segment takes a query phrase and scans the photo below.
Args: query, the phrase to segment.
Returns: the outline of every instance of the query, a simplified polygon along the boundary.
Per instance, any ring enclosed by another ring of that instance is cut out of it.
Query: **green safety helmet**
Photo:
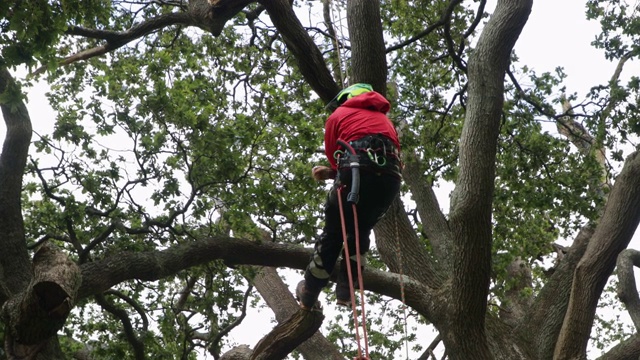
[[[356,83],[344,89],[337,94],[335,98],[330,101],[328,105],[329,108],[336,108],[344,103],[345,101],[361,94],[373,91],[373,87],[369,84],[363,83]]]

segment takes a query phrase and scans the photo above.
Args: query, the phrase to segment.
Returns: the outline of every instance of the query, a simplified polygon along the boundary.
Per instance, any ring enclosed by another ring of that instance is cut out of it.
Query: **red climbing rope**
[[[350,288],[351,302],[354,320],[354,325],[356,333],[356,340],[358,348],[358,356],[353,360],[369,360],[368,337],[366,323],[364,290],[361,267],[360,248],[356,204],[352,204],[354,221],[355,237],[356,256],[358,283],[360,291],[361,309],[364,344],[364,357],[363,355],[360,337],[358,315],[357,310],[357,306],[355,298],[355,291],[353,283],[353,276],[350,264],[350,258],[343,206],[342,200],[341,187],[338,187],[338,198],[342,227],[342,231],[346,264],[349,284]]]

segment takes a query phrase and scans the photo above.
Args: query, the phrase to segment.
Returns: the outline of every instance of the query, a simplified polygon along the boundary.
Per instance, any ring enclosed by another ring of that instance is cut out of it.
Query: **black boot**
[[[314,291],[306,286],[305,280],[301,280],[298,284],[296,288],[296,299],[300,304],[302,308],[306,310],[310,310],[314,308],[320,309],[321,308],[318,298],[320,290]]]
[[[351,291],[350,289],[346,262],[343,258],[340,263],[340,270],[337,276],[335,292],[336,298],[336,304],[343,306],[350,306],[351,300]],[[354,280],[354,284],[357,277],[357,273],[352,273]],[[357,265],[352,267],[352,270],[358,267]],[[357,288],[357,283],[354,287],[354,289]]]

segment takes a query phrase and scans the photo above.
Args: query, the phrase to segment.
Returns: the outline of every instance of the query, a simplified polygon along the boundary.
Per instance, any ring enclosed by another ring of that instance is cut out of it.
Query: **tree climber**
[[[369,235],[374,226],[387,210],[398,193],[401,182],[401,162],[399,156],[400,146],[397,133],[392,123],[386,115],[390,108],[390,103],[379,93],[374,91],[369,84],[358,83],[344,89],[327,105],[333,112],[326,121],[324,138],[326,155],[331,167],[317,166],[312,169],[312,177],[318,181],[336,178],[328,195],[325,206],[325,222],[322,234],[316,243],[314,252],[304,274],[304,279],[297,285],[296,294],[303,309],[311,309],[316,303],[320,292],[327,284],[339,256],[343,253],[339,272],[337,276],[335,293],[338,305],[349,305],[351,296],[343,247],[342,231],[338,195],[345,204],[352,181],[352,173],[343,147],[338,144],[338,139],[347,143],[356,151],[359,162],[360,176],[359,200],[356,208],[361,256],[368,251],[370,243]],[[352,274],[357,274],[355,237],[353,212],[345,211],[344,215]],[[337,191],[341,187],[348,191]]]

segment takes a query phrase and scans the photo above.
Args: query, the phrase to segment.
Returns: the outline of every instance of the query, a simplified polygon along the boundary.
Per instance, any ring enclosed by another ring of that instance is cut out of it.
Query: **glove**
[[[336,177],[337,171],[329,167],[323,166],[316,166],[312,168],[312,176],[315,180],[319,181],[332,179]]]

